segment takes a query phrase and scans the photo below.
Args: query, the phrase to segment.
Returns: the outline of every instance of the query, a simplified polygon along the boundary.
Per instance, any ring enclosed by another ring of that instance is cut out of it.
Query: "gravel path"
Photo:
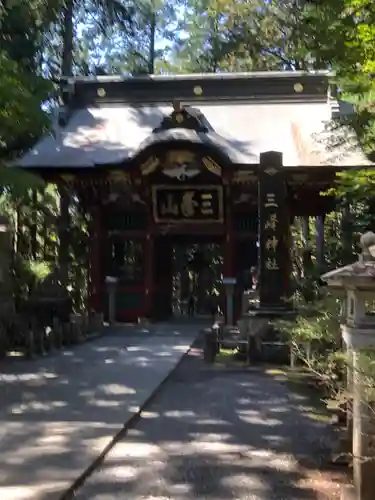
[[[302,396],[290,392],[286,386],[261,371],[233,371],[208,367],[202,363],[200,350],[194,349],[183,361],[139,422],[111,451],[99,470],[91,476],[76,494],[75,500],[165,500],[169,499],[180,500],[206,499],[211,500],[303,500],[332,499],[337,487],[325,488],[327,480],[317,468],[327,453],[327,425],[304,416],[300,409],[306,402]]]

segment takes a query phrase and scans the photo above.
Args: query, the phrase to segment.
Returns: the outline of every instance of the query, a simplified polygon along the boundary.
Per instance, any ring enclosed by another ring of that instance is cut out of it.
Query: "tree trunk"
[[[65,187],[60,187],[60,207],[59,230],[59,254],[58,259],[60,270],[60,279],[64,286],[68,286],[69,241],[69,235],[68,231],[69,221],[69,204],[70,200],[68,192]],[[73,52],[74,30],[73,20],[74,8],[74,0],[66,0],[63,10],[63,24],[62,28],[63,40],[63,45],[61,71],[62,77],[67,77],[72,76],[73,68]]]
[[[325,234],[324,233],[324,225],[325,215],[321,215],[323,216],[317,216],[316,219],[316,255],[318,266],[322,269],[323,269],[325,264],[324,241]]]
[[[153,0],[151,4],[152,11],[151,14],[151,18],[150,41],[149,55],[148,68],[148,73],[150,74],[154,74],[155,70],[155,53],[156,31],[156,16],[155,1]]]
[[[73,52],[74,30],[73,20],[74,6],[74,0],[66,0],[65,5],[63,9],[63,24],[62,28],[63,44],[62,58],[61,71],[62,76],[68,77],[72,76],[73,64]]]
[[[349,202],[345,202],[342,211],[341,227],[342,247],[342,264],[345,265],[352,262],[353,258],[352,237],[352,233],[351,208]]]

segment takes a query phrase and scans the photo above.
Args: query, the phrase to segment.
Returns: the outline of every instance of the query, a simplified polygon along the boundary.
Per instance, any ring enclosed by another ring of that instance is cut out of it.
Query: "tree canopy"
[[[211,0],[10,0],[4,3],[0,12],[0,63],[2,75],[0,86],[0,127],[1,153],[4,157],[24,151],[45,131],[51,117],[46,106],[42,106],[52,95],[61,74],[83,74],[197,72],[276,70],[302,70],[331,69],[339,96],[355,104],[355,114],[347,119],[367,154],[372,155],[375,149],[375,8],[372,0],[331,0],[323,2],[300,0],[247,1]]]

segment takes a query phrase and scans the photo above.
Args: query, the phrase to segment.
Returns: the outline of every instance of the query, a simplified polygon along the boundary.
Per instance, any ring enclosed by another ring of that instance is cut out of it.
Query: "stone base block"
[[[30,327],[26,333],[25,339],[26,341],[25,351],[26,357],[30,359],[34,357],[35,353],[34,346],[34,334],[32,329]]]
[[[0,329],[0,357],[1,357],[5,356],[7,349],[8,340],[7,335],[6,329],[1,324]]]
[[[53,317],[53,336],[54,346],[57,350],[62,348],[63,340],[63,327],[60,321],[57,317]]]
[[[70,324],[69,322],[65,322],[62,326],[62,330],[63,342],[65,345],[69,345],[71,342],[70,328]]]
[[[351,436],[344,431],[338,438],[333,447],[331,456],[331,460],[330,460],[333,465],[339,466],[343,466],[347,467],[352,464],[352,441]]]
[[[90,313],[89,318],[89,333],[98,333],[102,330],[104,322],[104,318],[102,313]]]
[[[73,343],[79,343],[83,341],[84,339],[83,332],[83,328],[84,320],[82,315],[80,314],[71,314],[70,317],[70,324],[71,334],[70,332],[71,338],[70,336],[72,344]]]

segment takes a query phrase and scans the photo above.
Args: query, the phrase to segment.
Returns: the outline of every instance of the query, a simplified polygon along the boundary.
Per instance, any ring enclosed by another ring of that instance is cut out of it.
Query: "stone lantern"
[[[343,498],[351,498],[361,500],[375,500],[375,411],[374,400],[362,383],[360,373],[360,354],[374,350],[374,360],[375,358],[375,317],[372,304],[375,300],[375,234],[370,232],[363,235],[360,240],[362,251],[357,262],[326,273],[322,277],[329,287],[344,292],[346,304],[341,326],[342,336],[348,350],[349,358],[349,372],[348,383],[353,392],[352,422],[354,487],[350,490],[346,489],[343,493]]]

